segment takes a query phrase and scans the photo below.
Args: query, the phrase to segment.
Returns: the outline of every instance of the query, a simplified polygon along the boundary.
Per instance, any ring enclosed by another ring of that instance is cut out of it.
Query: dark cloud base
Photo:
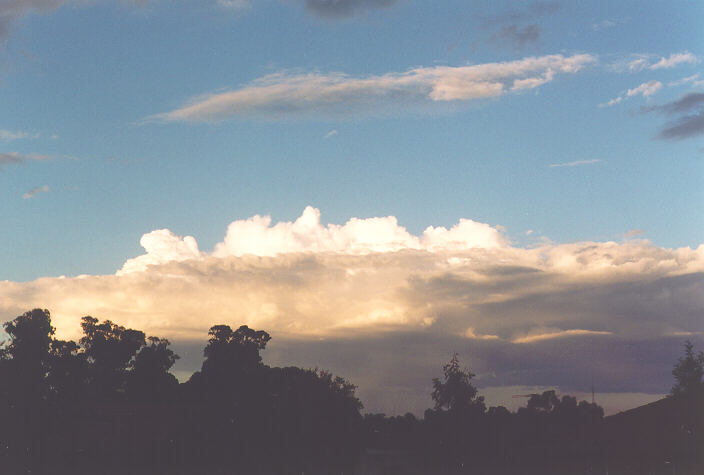
[[[455,336],[415,333],[369,335],[365,338],[313,340],[278,338],[274,331],[272,341],[263,353],[264,360],[268,365],[327,369],[345,377],[358,386],[358,391],[367,412],[384,412],[388,414],[402,414],[409,411],[421,415],[431,403],[432,378],[440,376],[444,365],[456,351],[463,365],[476,374],[475,382],[479,389],[498,386],[557,387],[563,394],[589,393],[593,384],[597,393],[636,393],[663,394],[669,392],[672,385],[672,367],[681,354],[685,338],[691,338],[697,348],[704,348],[704,337],[674,336],[643,340],[634,340],[605,336],[586,336],[568,337],[525,344],[517,344],[493,340],[471,340]],[[175,369],[182,376],[200,368],[204,342],[175,342],[174,348],[181,357]],[[489,401],[490,404],[509,404],[511,401]]]

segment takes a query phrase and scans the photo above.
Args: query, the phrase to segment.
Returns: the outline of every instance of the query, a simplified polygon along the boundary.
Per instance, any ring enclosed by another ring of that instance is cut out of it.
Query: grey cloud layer
[[[238,117],[259,117],[269,119],[283,119],[296,116],[323,115],[341,116],[356,112],[369,113],[396,110],[416,104],[464,101],[501,96],[509,92],[535,88],[552,81],[557,74],[575,73],[597,60],[593,55],[578,54],[573,56],[553,55],[527,58],[503,63],[491,63],[459,67],[442,67],[416,68],[403,73],[391,73],[363,78],[356,78],[341,74],[293,74],[279,73],[264,77],[233,91],[197,97],[188,104],[173,111],[153,116],[151,120],[178,121],[214,121]]]
[[[669,116],[678,116],[662,128],[658,136],[662,139],[686,139],[704,134],[704,93],[689,93],[675,101],[660,105],[643,108],[643,112],[657,112],[665,114]]]
[[[396,3],[396,0],[305,0],[305,6],[306,10],[315,15],[324,18],[335,19],[348,18],[360,13],[366,9],[374,9],[390,7]]]
[[[5,37],[9,32],[10,26],[14,20],[28,13],[35,12],[49,11],[57,8],[64,4],[71,3],[83,3],[85,0],[3,0],[0,3],[0,38]]]
[[[507,41],[519,49],[525,48],[528,44],[537,42],[540,39],[541,29],[537,24],[529,24],[522,27],[519,25],[513,24],[502,27],[501,32],[494,37],[497,39]]]
[[[396,3],[396,0],[304,0],[306,11],[321,18],[334,19],[348,18],[360,13],[367,9],[375,9],[389,7]],[[25,15],[35,12],[48,12],[67,4],[88,4],[92,0],[0,0],[0,39],[5,38],[9,33],[12,23],[17,19]],[[221,7],[234,10],[244,10],[252,4],[251,0],[207,0],[210,2]],[[150,0],[120,0],[137,6],[145,4]]]
[[[524,7],[507,11],[502,14],[488,18],[488,23],[495,24],[502,24],[501,30],[492,35],[491,40],[505,43],[514,48],[520,50],[531,44],[536,44],[539,40],[541,35],[542,29],[538,24],[534,23],[525,24],[526,21],[533,20],[541,16],[557,12],[561,7],[560,2],[549,2],[540,1],[529,3]]]

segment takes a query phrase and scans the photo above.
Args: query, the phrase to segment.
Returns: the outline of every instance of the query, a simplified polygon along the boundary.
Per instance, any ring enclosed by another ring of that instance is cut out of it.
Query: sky
[[[267,330],[273,338],[263,356],[268,364],[328,368],[356,383],[366,411],[421,414],[430,404],[431,380],[456,351],[490,404],[522,404],[510,395],[550,388],[590,398],[592,383],[609,413],[659,398],[672,386],[671,370],[687,337],[704,350],[704,46],[701,34],[704,6],[698,2],[313,0],[1,0],[0,11],[0,322],[36,307],[49,308],[60,337],[77,338],[81,316],[88,314],[169,338],[182,357],[174,371],[183,379],[199,367],[208,326],[221,323]]]

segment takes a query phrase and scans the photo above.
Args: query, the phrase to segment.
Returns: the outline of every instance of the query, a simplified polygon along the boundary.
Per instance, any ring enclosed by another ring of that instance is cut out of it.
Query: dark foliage
[[[526,406],[513,413],[501,406],[487,408],[472,381],[473,373],[462,368],[456,353],[443,368],[443,376],[432,381],[433,406],[421,420],[412,415],[387,417],[383,414],[359,415],[362,408],[353,384],[324,370],[265,366],[261,356],[271,338],[267,332],[219,325],[210,328],[202,368],[181,385],[169,371],[179,357],[170,348],[170,341],[91,317],[82,318],[83,336],[78,343],[56,339],[48,310],[34,309],[3,325],[9,338],[0,351],[0,463],[4,473],[190,473],[266,474],[391,473],[603,473],[607,467],[618,467],[618,473],[660,473],[664,463],[679,467],[677,473],[696,473],[703,460],[699,448],[704,441],[704,396],[701,390],[704,358],[688,341],[673,371],[675,397],[605,420],[600,406],[551,391],[530,395]]]
[[[700,351],[697,355],[694,351],[692,342],[688,340],[685,343],[685,353],[684,357],[679,358],[673,369],[672,373],[675,379],[675,383],[672,388],[671,393],[675,396],[685,396],[704,393],[704,352]]]

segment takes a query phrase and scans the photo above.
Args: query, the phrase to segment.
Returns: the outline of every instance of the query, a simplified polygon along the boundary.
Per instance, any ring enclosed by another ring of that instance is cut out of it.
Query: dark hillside
[[[604,439],[609,459],[613,465],[636,471],[648,468],[657,470],[661,468],[662,473],[704,473],[704,396],[696,394],[669,397],[605,418]]]

